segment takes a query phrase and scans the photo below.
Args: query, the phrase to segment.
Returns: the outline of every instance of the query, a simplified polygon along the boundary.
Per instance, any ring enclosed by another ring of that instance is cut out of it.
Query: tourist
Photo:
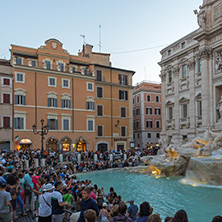
[[[140,204],[140,208],[139,212],[138,216],[139,215],[137,219],[137,222],[147,222],[148,218],[152,213],[153,212],[153,208],[151,207],[150,206],[148,202],[142,202],[144,203]]]
[[[101,222],[108,222],[109,220],[110,214],[108,212],[108,207],[107,203],[104,202],[102,206],[102,208],[99,213],[99,215],[101,218]]]
[[[177,211],[172,220],[172,222],[188,222],[188,217],[186,211],[182,210],[178,210],[180,211]]]
[[[52,222],[62,222],[63,220],[63,215],[64,211],[63,208],[64,206],[68,206],[69,204],[68,202],[64,202],[63,199],[61,192],[61,191],[63,187],[63,183],[61,181],[57,181],[55,184],[55,191],[53,191],[51,196],[52,204]]]
[[[130,207],[129,205],[127,212],[127,217],[129,217],[133,220],[131,221],[136,221],[138,209],[137,205],[134,204],[134,200],[128,200],[130,201],[126,201],[130,203]]]
[[[51,202],[52,192],[54,188],[54,186],[52,184],[48,183],[47,185],[43,185],[43,191],[44,193],[40,195],[38,200],[39,204],[39,222],[51,222],[52,220],[52,207]]]
[[[83,191],[82,192],[81,210],[80,216],[78,220],[78,222],[85,222],[84,216],[84,212],[89,209],[95,210],[97,217],[99,214],[99,213],[97,205],[95,201],[91,198],[90,197],[91,193],[91,189],[89,187],[85,187]]]
[[[118,212],[117,216],[113,217],[110,221],[111,222],[123,221],[124,222],[132,222],[131,218],[125,216],[127,211],[127,205],[124,203],[120,203],[122,204],[119,204],[118,208]]]
[[[16,220],[17,219],[16,212],[16,203],[17,197],[18,187],[16,185],[16,177],[14,175],[10,174],[7,178],[7,184],[6,191],[10,193],[11,197],[11,200],[10,201],[13,208],[12,216],[13,220]]]
[[[153,214],[148,217],[148,221],[146,222],[161,222],[161,219],[159,215],[157,214]],[[182,222],[182,221],[181,220],[181,222]]]
[[[25,204],[26,212],[31,211],[35,210],[34,209],[34,196],[35,196],[33,192],[34,188],[34,183],[33,185],[32,179],[34,172],[33,174],[34,170],[32,169],[30,170],[29,171],[29,172],[25,174],[24,179],[25,196]]]
[[[96,222],[96,212],[94,210],[90,209],[89,209],[85,211],[84,214],[84,218],[86,222]]]
[[[222,217],[220,216],[215,216],[212,220],[212,222],[222,222]]]
[[[166,217],[164,221],[165,222],[172,222],[170,221],[174,218],[172,217]]]
[[[6,187],[7,183],[6,180],[1,177],[0,180],[0,212],[0,221],[6,222],[10,222],[12,218],[11,212],[12,214],[13,212],[13,208],[10,202],[11,200],[11,196],[9,192],[6,192]]]

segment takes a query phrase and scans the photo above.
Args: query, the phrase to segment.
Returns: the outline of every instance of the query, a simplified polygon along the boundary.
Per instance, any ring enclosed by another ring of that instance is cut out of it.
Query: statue
[[[216,59],[215,58],[216,62],[215,60],[215,66],[216,70],[220,71],[222,68],[222,52],[217,52]]]
[[[194,14],[197,15],[197,20],[199,27],[205,29],[206,27],[206,12],[205,11],[201,11],[201,9],[198,13],[198,10],[194,10]]]
[[[222,119],[222,95],[218,103],[217,109],[219,112],[219,119]]]

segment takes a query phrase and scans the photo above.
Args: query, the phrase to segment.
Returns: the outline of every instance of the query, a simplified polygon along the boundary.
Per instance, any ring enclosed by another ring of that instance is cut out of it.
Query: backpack
[[[116,217],[113,218],[114,222],[124,222],[129,218],[125,216],[125,217],[121,219],[117,219]]]
[[[24,186],[25,190],[25,195],[31,195],[32,191],[32,189],[30,185],[25,182]]]

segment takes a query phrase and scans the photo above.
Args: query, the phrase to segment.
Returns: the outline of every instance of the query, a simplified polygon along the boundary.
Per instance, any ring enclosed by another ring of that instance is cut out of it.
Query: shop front
[[[76,149],[77,152],[82,152],[86,151],[86,142],[81,136],[78,140],[77,138]]]
[[[71,146],[72,142],[70,138],[67,137],[60,140],[62,141],[59,143],[61,143],[61,147],[62,151],[66,152],[70,152],[71,150]]]
[[[58,151],[58,140],[55,138],[52,137],[48,139],[46,143],[46,146],[48,151],[52,150],[56,152]]]
[[[32,142],[30,139],[21,139],[19,143],[18,149],[24,151],[31,148]]]

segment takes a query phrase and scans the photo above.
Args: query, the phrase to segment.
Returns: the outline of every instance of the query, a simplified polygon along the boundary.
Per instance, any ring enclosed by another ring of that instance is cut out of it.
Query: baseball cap
[[[2,177],[0,177],[0,186],[6,186],[7,184],[6,180]]]

